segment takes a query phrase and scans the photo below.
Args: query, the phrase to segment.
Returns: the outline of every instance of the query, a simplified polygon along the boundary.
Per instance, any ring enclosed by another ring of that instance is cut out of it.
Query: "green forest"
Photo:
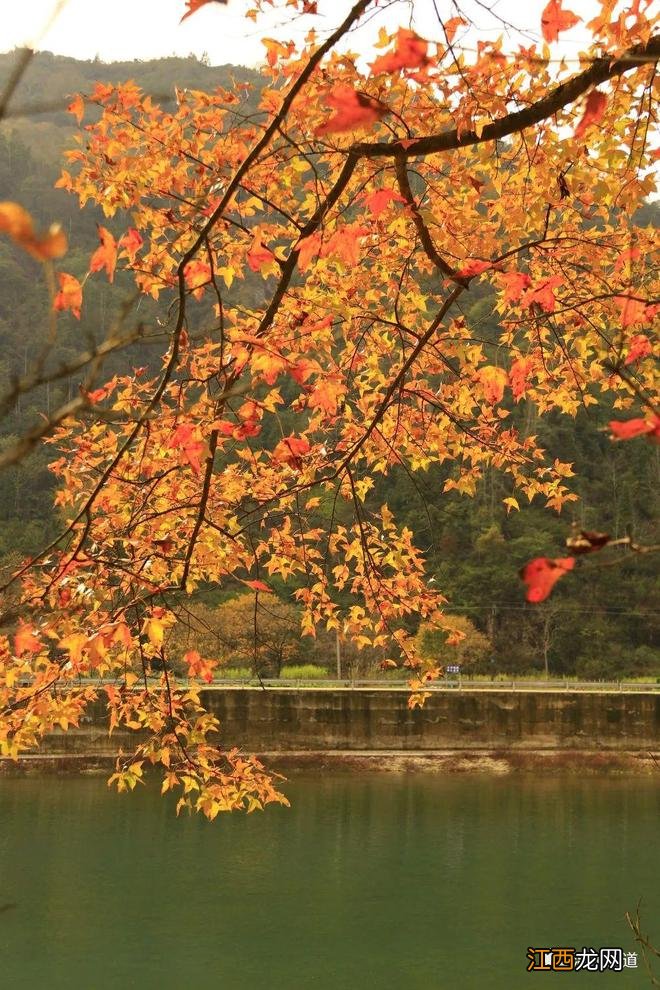
[[[524,435],[536,434],[553,457],[574,463],[576,500],[560,516],[532,503],[508,512],[502,500],[513,493],[500,476],[492,470],[471,498],[442,490],[457,470],[455,463],[413,478],[400,468],[369,495],[374,506],[385,500],[427,555],[429,574],[448,600],[447,611],[468,620],[479,644],[464,671],[521,675],[542,672],[596,679],[660,676],[658,625],[660,602],[655,558],[623,551],[604,560],[584,560],[543,605],[526,604],[517,571],[529,559],[542,554],[559,556],[573,525],[651,544],[657,515],[659,449],[648,443],[615,444],[607,437],[607,409],[584,407],[574,419],[557,415],[538,419],[530,402],[509,406],[512,420]],[[107,222],[96,208],[79,209],[76,199],[56,187],[64,149],[70,146],[77,127],[65,108],[74,93],[90,91],[95,81],[133,80],[160,101],[175,100],[174,85],[209,91],[258,78],[252,71],[226,67],[212,68],[195,58],[121,63],[84,62],[43,53],[36,57],[20,88],[0,137],[0,199],[20,202],[43,228],[56,221],[62,224],[70,241],[67,269],[81,278],[97,241],[96,223]],[[5,239],[0,242],[0,397],[30,368],[46,334],[48,301],[40,265]],[[0,476],[0,566],[7,570],[48,542],[58,532],[59,522],[52,503],[55,480],[47,465],[58,453],[48,444]],[[54,369],[101,340],[121,296],[130,294],[130,281],[118,274],[119,293],[100,280],[87,286],[81,321],[69,315],[58,320],[58,343],[48,359]],[[81,381],[73,374],[22,396],[0,421],[0,446],[76,393]],[[155,366],[161,358],[157,340],[135,344],[105,364],[105,377],[139,366]],[[334,669],[334,639],[304,640],[282,654],[283,663],[318,662]],[[486,289],[466,314],[486,339],[494,339],[498,322]],[[220,617],[227,601],[240,592],[240,586],[204,590],[199,607]],[[138,318],[145,326],[156,327],[166,305],[144,299],[139,303]],[[350,656],[351,669],[363,676],[378,672],[378,658],[365,652]],[[638,225],[658,224],[660,209],[649,202],[637,214]],[[5,83],[15,58],[12,53],[0,57],[0,88]],[[263,281],[241,282],[241,293],[264,293]],[[289,611],[291,589],[275,583]],[[120,232],[127,218],[115,217],[108,225]],[[260,442],[274,446],[278,438],[263,433]],[[205,333],[203,308],[194,332]],[[249,95],[240,112],[255,112]],[[451,648],[446,649],[441,660],[451,662]]]

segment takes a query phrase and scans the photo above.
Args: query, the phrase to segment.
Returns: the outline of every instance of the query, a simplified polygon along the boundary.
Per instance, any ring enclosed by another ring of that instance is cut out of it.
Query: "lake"
[[[61,990],[173,990],[179,988],[369,990],[506,990],[558,983],[602,988],[644,988],[650,984],[641,968],[608,973],[528,974],[527,947],[636,947],[623,915],[641,900],[644,926],[660,944],[660,895],[659,870],[660,777],[613,777],[455,776],[323,773],[294,775],[286,786],[292,809],[274,807],[247,817],[178,819],[155,785],[128,796],[109,792],[102,778],[0,779],[0,981],[2,987]]]

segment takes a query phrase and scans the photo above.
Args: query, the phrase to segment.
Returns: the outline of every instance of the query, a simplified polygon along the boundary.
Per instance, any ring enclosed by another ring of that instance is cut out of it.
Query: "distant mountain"
[[[211,66],[191,55],[187,58],[173,56],[150,61],[103,62],[97,59],[84,61],[47,52],[36,54],[13,96],[3,130],[9,128],[18,135],[34,156],[59,167],[60,155],[75,127],[75,122],[65,109],[75,93],[90,93],[96,82],[117,83],[133,80],[150,95],[160,102],[175,99],[175,87],[197,89],[210,92],[219,87],[232,88],[235,84],[249,82],[259,86],[261,78],[257,71],[231,65]],[[20,50],[0,54],[0,94],[16,64]],[[256,99],[248,94],[246,101],[249,110],[256,109]]]

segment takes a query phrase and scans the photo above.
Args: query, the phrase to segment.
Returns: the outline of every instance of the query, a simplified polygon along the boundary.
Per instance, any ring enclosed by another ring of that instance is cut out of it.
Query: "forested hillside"
[[[448,611],[468,617],[490,646],[474,670],[520,672],[539,670],[590,677],[653,676],[660,674],[658,635],[660,600],[655,557],[622,553],[613,561],[589,560],[542,605],[532,607],[524,602],[517,569],[540,553],[559,557],[573,521],[582,528],[605,531],[617,538],[629,533],[642,543],[652,543],[658,491],[658,448],[646,443],[618,445],[607,439],[607,410],[582,408],[573,419],[556,415],[538,420],[532,405],[523,399],[507,409],[522,435],[536,434],[553,457],[575,464],[577,500],[556,517],[539,506],[503,504],[513,491],[492,468],[472,495],[450,490],[459,475],[456,463],[412,478],[401,468],[368,494],[374,506],[383,500],[414,533],[417,545],[425,551],[436,583],[449,600]],[[61,151],[71,145],[78,128],[65,106],[76,91],[90,92],[95,82],[133,80],[159,100],[174,100],[174,87],[204,90],[237,86],[242,95],[241,113],[254,113],[255,104],[239,85],[256,77],[251,72],[230,67],[212,68],[192,58],[126,63],[80,62],[47,54],[38,55],[16,96],[12,115],[0,133],[0,199],[20,202],[43,227],[58,220],[69,236],[68,271],[81,278],[97,241],[96,222],[106,222],[97,208],[79,209],[76,198],[54,187],[62,166]],[[46,335],[48,302],[40,265],[3,238],[0,242],[0,396],[15,377],[25,373]],[[0,476],[0,557],[4,565],[36,550],[57,530],[57,516],[51,505],[55,480],[46,466],[57,454],[48,445]],[[71,315],[59,319],[58,342],[48,361],[63,364],[80,351],[81,341],[93,349],[116,314],[118,295],[102,280],[87,286],[80,322]],[[158,304],[146,298],[139,303],[139,317],[155,340],[138,342],[105,365],[106,376],[138,366],[155,366],[160,358],[157,322],[167,320],[167,301]],[[3,424],[0,443],[73,394],[80,385],[74,374],[19,401]],[[466,314],[485,339],[494,340],[497,324],[492,299],[486,290]],[[250,294],[264,292],[261,278],[240,283],[247,304],[254,304]],[[640,225],[657,223],[659,210],[649,203],[637,214]],[[14,55],[0,55],[0,89],[9,72]],[[259,441],[274,446],[279,438],[264,432]],[[131,282],[118,274],[117,283],[129,295]],[[191,332],[205,333],[203,314]],[[207,604],[218,601],[211,588],[203,596]],[[108,224],[122,230],[122,217]]]

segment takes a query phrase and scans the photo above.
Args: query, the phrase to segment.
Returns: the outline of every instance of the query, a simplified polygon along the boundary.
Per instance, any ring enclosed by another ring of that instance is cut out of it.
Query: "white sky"
[[[228,7],[210,3],[180,25],[180,19],[185,8],[183,0],[12,0],[0,0],[2,10],[0,48],[5,51],[25,44],[82,59],[98,57],[105,61],[155,58],[175,54],[183,55],[207,53],[212,64],[257,65],[262,59],[264,51],[259,39],[265,35],[285,40],[301,37],[312,26],[322,32],[335,28],[352,4],[352,0],[320,0],[318,6],[322,16],[301,18],[294,29],[288,22],[291,15],[282,9],[257,25],[244,18],[244,11],[252,4],[246,0],[229,0]],[[540,38],[540,14],[547,0],[489,0],[501,17],[528,31],[527,43]],[[402,3],[378,14],[378,22],[369,24],[351,39],[350,48],[355,51],[369,49],[376,37],[378,25],[385,22],[390,30],[407,22],[410,4]],[[417,0],[414,26],[423,37],[441,39],[432,0]],[[495,38],[503,29],[483,9],[466,0],[460,6],[475,19],[480,38]],[[553,56],[575,56],[586,40],[584,26],[562,35],[561,44],[553,45]],[[566,0],[565,5],[587,21],[595,9],[595,0]],[[457,13],[450,0],[435,0],[444,20]],[[49,29],[49,19],[58,5],[61,11]]]

